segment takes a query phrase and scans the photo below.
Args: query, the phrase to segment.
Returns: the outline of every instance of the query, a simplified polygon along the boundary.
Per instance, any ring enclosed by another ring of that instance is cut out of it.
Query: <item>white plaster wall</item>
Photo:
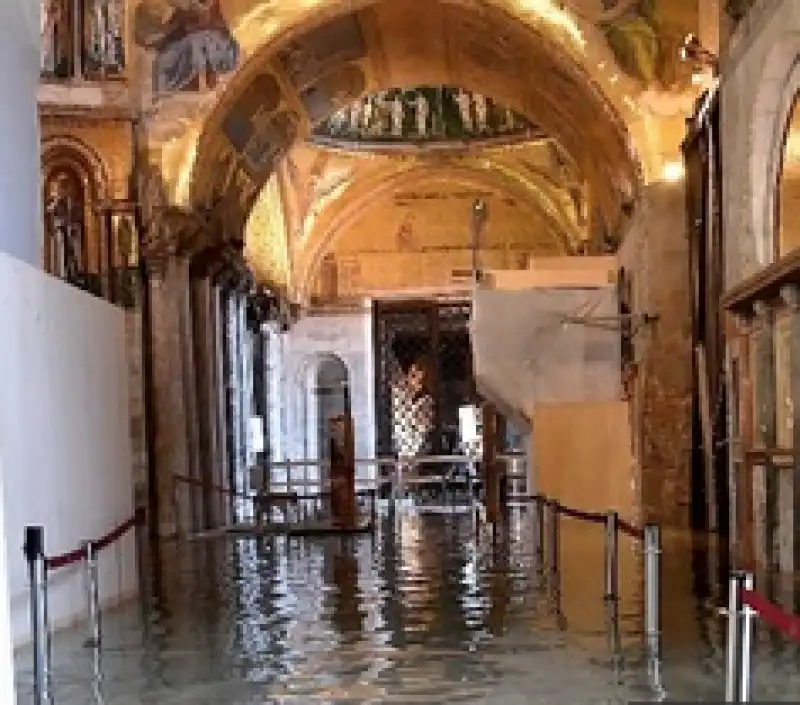
[[[356,456],[362,458],[375,457],[374,353],[372,339],[372,315],[367,311],[350,314],[312,315],[302,319],[287,332],[279,336],[279,344],[270,346],[270,381],[272,392],[279,391],[276,400],[271,426],[274,432],[283,426],[282,438],[272,440],[273,459],[296,459],[319,457],[314,389],[318,361],[327,356],[333,355],[340,358],[348,368],[352,410],[354,420]],[[286,417],[282,424],[280,417],[282,412]]]
[[[2,455],[5,527],[11,598],[11,631],[16,645],[29,639],[29,610],[26,568],[21,549],[24,525],[44,525],[47,555],[53,555],[77,547],[83,539],[98,538],[133,514],[132,451],[130,437],[124,312],[6,255],[0,254],[0,318],[5,338],[0,348],[0,451]],[[121,543],[102,554],[100,562],[101,600],[109,602],[134,594],[137,585],[134,538],[130,533]],[[85,606],[82,575],[79,568],[66,568],[54,574],[50,589],[50,614],[55,627],[83,617]]]
[[[591,318],[615,315],[619,312],[615,287],[593,288],[547,288],[511,291],[497,290],[479,290],[475,295],[470,329],[473,352],[473,365],[479,390],[507,414],[511,410],[527,416],[536,404],[619,401],[621,393],[620,335],[617,329],[595,325],[563,322],[566,316]]]
[[[32,0],[1,0],[0,5],[0,64],[14,69],[7,71],[2,81],[2,103],[0,107],[0,213],[0,250],[29,263],[40,263],[42,226],[39,163],[40,147],[36,97],[39,78],[39,3]]]
[[[9,573],[8,558],[5,537],[8,535],[4,501],[4,486],[3,448],[0,444],[0,702],[12,704],[15,702],[15,694],[13,652],[13,643],[11,635]]]
[[[0,5],[0,59],[5,67],[13,67],[3,79],[3,99],[0,105],[0,244],[0,250],[31,263],[39,262],[42,227],[39,164],[39,134],[36,97],[39,78],[40,3],[29,0],[1,0]],[[3,511],[3,490],[8,501],[10,465],[0,426],[0,702],[14,705],[15,693],[9,612],[9,571],[15,569],[6,562],[5,550],[6,538],[14,527],[13,518]],[[6,320],[0,315],[0,324]]]

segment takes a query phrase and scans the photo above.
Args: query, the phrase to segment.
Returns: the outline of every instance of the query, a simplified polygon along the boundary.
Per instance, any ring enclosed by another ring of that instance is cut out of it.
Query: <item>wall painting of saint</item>
[[[220,0],[144,0],[137,8],[134,20],[136,42],[144,48],[155,52],[153,71],[153,88],[155,93],[210,90],[216,87],[220,77],[235,71],[240,60],[240,49],[220,8]]]

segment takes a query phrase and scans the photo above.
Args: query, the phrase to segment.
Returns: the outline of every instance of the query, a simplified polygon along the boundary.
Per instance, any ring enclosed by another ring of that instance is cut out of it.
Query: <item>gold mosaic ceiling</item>
[[[176,0],[142,0],[134,12],[135,35],[151,70],[144,76],[149,146],[173,203],[216,209],[228,237],[239,237],[258,194],[292,144],[310,135],[312,127],[364,94],[402,86],[446,85],[480,92],[528,120],[556,140],[580,169],[608,223],[618,221],[623,205],[634,201],[643,181],[652,177],[677,150],[687,100],[688,71],[676,63],[676,50],[685,34],[697,28],[697,0],[438,0],[362,0],[356,3],[337,0],[204,0],[198,4]]]

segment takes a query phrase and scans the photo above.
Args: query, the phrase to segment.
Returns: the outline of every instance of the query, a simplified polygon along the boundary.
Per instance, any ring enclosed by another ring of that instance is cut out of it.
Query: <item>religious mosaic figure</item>
[[[471,112],[472,97],[467,91],[460,90],[455,98],[458,105],[462,124],[465,131],[468,132],[472,132],[473,128],[473,122]]]
[[[233,72],[237,68],[241,50],[232,35],[220,8],[220,0],[161,0],[162,14],[157,13],[154,6],[159,4],[157,0],[146,0],[137,9],[135,20],[136,36],[139,44],[156,52],[153,70],[153,83],[155,92],[192,91],[215,88],[220,77]],[[163,4],[167,4],[167,11],[163,12]]]
[[[41,70],[44,75],[65,78],[70,76],[72,70],[73,54],[73,21],[71,0],[43,0],[41,12],[41,52],[40,56]]]
[[[62,171],[49,178],[45,195],[45,224],[47,236],[47,256],[51,273],[73,283],[78,283],[82,270],[84,230],[84,208],[82,189],[79,178],[70,171]]]
[[[474,103],[476,115],[476,128],[479,133],[487,132],[488,124],[487,117],[488,113],[487,100],[482,94],[473,94]]]
[[[92,4],[87,4],[88,15],[85,19],[87,27],[87,49],[85,58],[86,68],[90,71],[112,73],[120,73],[124,67],[125,61],[125,55],[123,39],[124,33],[124,0],[93,0]]]
[[[350,107],[350,129],[357,132],[361,124],[361,122],[364,105],[361,101],[355,101]]]
[[[392,135],[395,137],[401,137],[403,133],[403,124],[404,110],[403,103],[399,95],[396,95],[392,102]]]
[[[422,92],[418,92],[416,95],[415,105],[416,109],[416,119],[417,133],[419,137],[424,138],[427,136],[427,127],[429,111],[429,105],[427,99]]]
[[[445,86],[422,86],[413,88],[395,89],[366,96],[314,126],[314,135],[331,138],[349,138],[385,141],[417,140],[451,138],[458,139],[484,138],[517,132],[528,133],[533,126],[524,118],[496,104],[485,96],[462,89]]]

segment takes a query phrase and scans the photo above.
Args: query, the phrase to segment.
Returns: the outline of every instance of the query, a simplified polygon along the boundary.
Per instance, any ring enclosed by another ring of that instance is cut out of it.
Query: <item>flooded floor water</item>
[[[640,553],[634,540],[621,540],[619,620],[609,620],[609,609],[603,598],[602,528],[563,520],[560,575],[556,583],[536,558],[532,517],[524,511],[512,514],[506,534],[477,533],[472,515],[423,513],[407,508],[391,519],[383,516],[376,534],[349,538],[307,537],[230,538],[168,544],[151,579],[153,596],[104,616],[100,683],[93,682],[92,651],[83,647],[84,628],[57,634],[54,644],[54,705],[80,705],[101,702],[111,705],[230,705],[400,703],[528,704],[619,703],[656,700],[643,668]],[[693,551],[688,537],[664,538],[664,680],[669,700],[719,701],[723,692],[724,620],[714,613],[720,600],[707,552]],[[782,642],[762,637],[756,661],[755,700],[797,701],[800,691],[799,653]],[[31,702],[30,651],[18,653],[19,705]]]

